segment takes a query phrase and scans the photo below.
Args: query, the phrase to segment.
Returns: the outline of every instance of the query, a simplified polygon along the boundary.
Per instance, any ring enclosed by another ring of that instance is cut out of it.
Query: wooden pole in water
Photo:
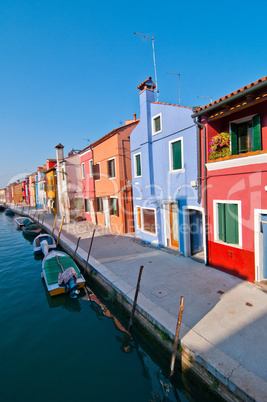
[[[56,223],[57,219],[57,215],[55,215],[55,218],[53,226],[52,235],[53,236]]]
[[[135,295],[133,306],[131,314],[128,328],[128,332],[130,332],[131,328],[132,328],[133,320],[135,312],[137,301],[139,291],[140,287],[140,284],[142,273],[144,266],[140,266],[139,274],[137,284]]]
[[[44,219],[44,213],[43,215],[42,221],[42,225],[43,227]]]
[[[79,240],[80,242],[81,237],[79,237],[77,243],[76,248],[73,255],[73,261],[75,258],[76,254],[79,244]]]
[[[86,265],[84,271],[85,272],[86,272],[88,264],[90,254],[92,246],[95,233],[95,228],[94,228],[92,236],[90,245],[87,258]]]
[[[179,336],[180,329],[183,312],[184,306],[183,307],[184,297],[182,296],[181,295],[179,312],[177,324],[176,331],[173,348],[172,356],[171,360],[170,373],[170,377],[171,379],[174,373],[174,369],[176,354],[178,344]]]
[[[64,217],[63,215],[62,220],[59,231],[57,241],[57,245],[58,245],[61,233],[62,227],[64,222],[65,216]]]

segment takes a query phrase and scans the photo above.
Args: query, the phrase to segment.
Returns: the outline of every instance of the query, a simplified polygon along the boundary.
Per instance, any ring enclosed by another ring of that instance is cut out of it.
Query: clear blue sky
[[[181,104],[187,106],[208,104],[210,100],[199,96],[212,96],[214,100],[267,75],[266,26],[266,1],[225,1],[221,2],[207,1],[110,1],[98,2],[81,0],[0,0],[0,136],[1,140],[0,177],[0,188],[4,187],[13,176],[22,172],[32,173],[49,158],[55,158],[55,147],[60,141],[65,147],[65,154],[72,149],[82,149],[94,141],[120,125],[120,121],[130,120],[135,112],[139,117],[139,103],[137,86],[151,75],[154,80],[154,70],[151,41],[134,35],[134,31],[155,38],[155,43],[159,96],[159,102],[174,103],[179,102],[178,77],[165,74],[169,72],[181,74]]]

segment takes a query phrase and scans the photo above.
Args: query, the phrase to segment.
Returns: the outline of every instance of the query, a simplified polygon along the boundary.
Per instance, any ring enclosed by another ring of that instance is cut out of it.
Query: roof
[[[241,88],[209,104],[204,106],[197,109],[193,115],[193,117],[201,115],[205,113],[221,106],[243,96],[245,96],[263,87],[267,86],[267,76],[264,77]]]
[[[137,124],[140,120],[138,119],[136,120],[123,126],[121,126],[112,130],[112,131],[102,137],[79,152],[79,154],[81,154],[97,145],[98,145],[114,135],[118,134],[118,132],[124,129],[132,126]]]
[[[153,102],[154,104],[158,104],[163,105],[172,106],[184,108],[191,109],[192,111],[192,107],[182,106],[183,105],[174,104],[159,102]]]
[[[152,78],[153,77],[149,77],[138,86],[137,89],[140,89],[141,91],[147,86],[149,86],[154,89],[156,88],[156,85],[153,83]]]

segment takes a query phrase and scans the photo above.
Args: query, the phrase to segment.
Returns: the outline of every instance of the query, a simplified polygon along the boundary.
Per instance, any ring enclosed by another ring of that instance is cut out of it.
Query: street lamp
[[[157,80],[156,65],[155,52],[154,43],[154,39],[153,37],[151,38],[147,36],[134,32],[134,34],[139,36],[143,37],[152,41],[153,57],[154,65],[155,77],[157,92],[157,101],[158,103],[159,95]]]

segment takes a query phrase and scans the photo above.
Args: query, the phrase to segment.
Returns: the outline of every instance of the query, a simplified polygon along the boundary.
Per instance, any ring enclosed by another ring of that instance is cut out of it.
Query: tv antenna
[[[210,103],[212,103],[212,96],[198,96],[198,98],[210,98]]]
[[[180,90],[180,73],[171,73],[167,72],[166,74],[175,75],[179,76],[179,105],[181,105]]]

